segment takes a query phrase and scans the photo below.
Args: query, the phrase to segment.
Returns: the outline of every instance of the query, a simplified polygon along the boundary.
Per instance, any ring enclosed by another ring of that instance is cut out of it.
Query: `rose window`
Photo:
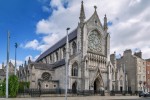
[[[43,80],[50,80],[52,78],[50,73],[46,72],[45,71],[42,75]]]

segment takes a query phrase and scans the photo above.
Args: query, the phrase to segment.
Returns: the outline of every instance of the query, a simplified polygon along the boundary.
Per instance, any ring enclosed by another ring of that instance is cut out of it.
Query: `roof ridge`
[[[51,46],[46,50],[36,60],[35,62],[39,61],[42,57],[46,57],[44,55],[47,55],[51,53],[56,50],[65,44],[66,42],[58,47],[55,48],[55,50],[51,50],[52,48],[54,48],[58,43],[61,43],[61,42],[63,43],[63,40],[66,38],[66,36],[63,37],[63,38],[62,38],[53,45]],[[75,29],[68,34],[68,37],[69,37],[69,41],[71,41],[73,39],[69,36],[74,33],[75,31],[77,31],[77,27]],[[48,51],[50,51],[49,53]],[[76,36],[75,36],[76,37]],[[50,50],[51,50],[51,51]]]

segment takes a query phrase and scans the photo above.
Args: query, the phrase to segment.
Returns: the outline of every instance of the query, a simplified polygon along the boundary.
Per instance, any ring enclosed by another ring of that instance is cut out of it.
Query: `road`
[[[81,96],[79,97],[68,97],[68,100],[150,100],[150,97],[145,97],[147,98],[135,96]],[[11,98],[11,100],[65,100],[65,98],[63,97],[42,97],[38,98],[40,97],[36,97],[34,98]],[[10,97],[9,99],[1,98],[0,99],[1,100],[10,100]]]

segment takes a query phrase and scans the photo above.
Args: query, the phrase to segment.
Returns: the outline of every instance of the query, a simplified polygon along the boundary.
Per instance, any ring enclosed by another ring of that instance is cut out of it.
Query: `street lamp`
[[[65,85],[66,83],[65,94],[65,100],[67,100],[67,90],[68,76],[68,67],[69,53],[69,49],[68,51],[69,47],[68,36],[68,31],[71,29],[69,28],[66,29],[67,33],[66,31],[67,35],[66,33],[67,37],[66,35],[66,80]]]
[[[16,42],[15,45],[15,76],[16,74],[16,70],[17,64],[16,63],[17,51],[18,44]]]

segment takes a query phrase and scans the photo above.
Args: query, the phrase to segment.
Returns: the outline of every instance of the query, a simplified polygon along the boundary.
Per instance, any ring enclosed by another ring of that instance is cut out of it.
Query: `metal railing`
[[[132,91],[110,91],[110,96],[115,96],[115,94],[120,94],[124,95],[128,94],[132,95]]]
[[[39,97],[43,94],[61,94],[59,95],[64,94],[65,94],[65,90],[63,89],[27,89],[23,90],[22,91],[20,90],[18,91],[18,95],[31,95],[31,97]],[[89,90],[76,90],[68,89],[68,93],[67,91],[68,94],[73,94],[86,96],[95,95],[105,96],[105,92],[104,91],[100,91],[99,89],[99,91]]]

